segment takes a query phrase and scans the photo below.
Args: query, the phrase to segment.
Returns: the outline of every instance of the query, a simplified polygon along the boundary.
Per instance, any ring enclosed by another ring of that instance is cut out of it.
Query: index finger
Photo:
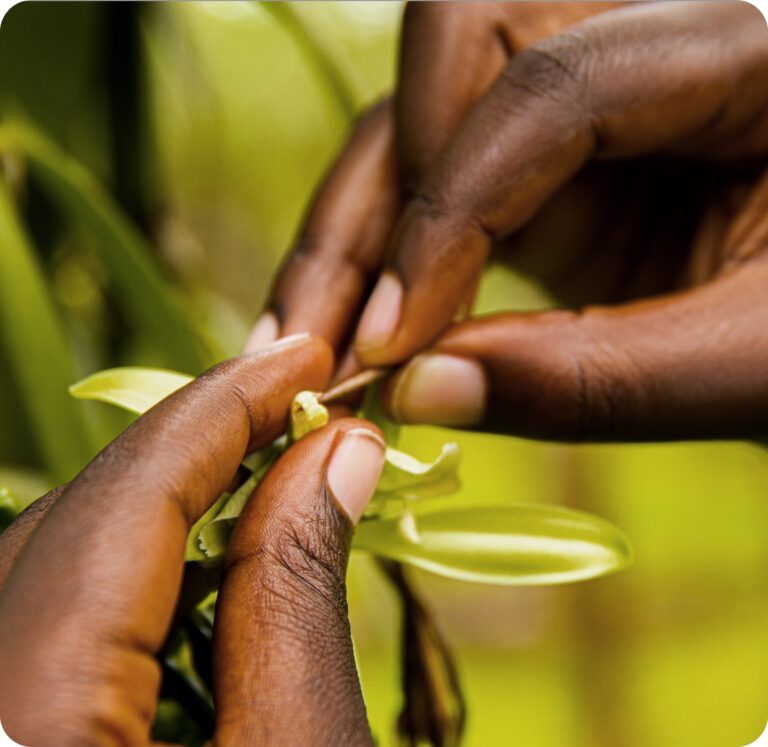
[[[289,404],[297,390],[325,388],[332,370],[332,355],[327,345],[319,339],[302,336],[284,340],[259,353],[242,357],[217,366],[152,409],[110,445],[68,486],[24,546],[0,594],[0,668],[6,675],[0,679],[0,718],[9,734],[23,744],[146,743],[155,707],[161,672],[153,656],[167,635],[180,585],[186,536],[190,527],[226,488],[246,451],[265,445],[283,432]]]
[[[398,81],[395,103],[395,117],[401,182],[407,195],[414,192],[424,174],[481,97],[490,87],[513,55],[530,45],[588,17],[612,9],[617,3],[605,2],[569,2],[548,2],[544,5],[526,2],[436,2],[407,4],[404,13]]]
[[[308,332],[322,336],[338,351],[352,331],[352,324],[369,289],[373,275],[378,272],[383,262],[385,247],[399,208],[399,191],[396,182],[391,103],[385,100],[362,116],[344,151],[315,197],[295,246],[283,265],[266,312],[256,324],[244,349],[252,350],[283,335]]]

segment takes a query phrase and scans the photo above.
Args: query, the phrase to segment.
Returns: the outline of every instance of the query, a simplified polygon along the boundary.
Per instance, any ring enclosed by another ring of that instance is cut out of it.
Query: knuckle
[[[471,187],[466,178],[458,177],[454,179],[432,179],[424,181],[415,192],[407,208],[411,226],[418,223],[425,231],[446,234],[446,239],[464,226],[485,234],[487,229],[478,217],[480,200],[476,190]]]
[[[575,353],[571,360],[573,371],[576,420],[576,439],[580,440],[609,438],[615,428],[616,414],[616,401],[613,395],[613,388],[609,385],[601,367],[594,365],[594,361]]]
[[[222,387],[230,401],[222,403],[222,407],[235,406],[239,408],[247,415],[252,433],[259,433],[270,419],[265,403],[267,391],[275,384],[274,380],[260,370],[258,362],[247,356],[240,356],[220,363],[212,367],[197,379],[198,385],[215,390]],[[259,392],[263,395],[258,397],[254,395]]]
[[[370,128],[376,128],[381,126],[387,122],[392,116],[392,99],[388,97],[380,100],[365,109],[356,116],[353,126],[353,136]]]
[[[626,430],[627,426],[637,419],[636,414],[642,411],[642,382],[647,381],[637,360],[626,350],[614,344],[605,344],[593,339],[570,357],[573,370],[575,409],[577,415],[576,424],[576,439],[581,440],[610,440]]]
[[[294,517],[281,528],[272,542],[270,554],[280,572],[290,580],[293,587],[308,601],[330,603],[335,606],[344,598],[346,562],[346,544],[340,541],[340,523],[330,511],[322,511],[309,516]]]
[[[380,252],[365,251],[367,246],[363,239],[350,241],[347,233],[334,226],[318,228],[309,226],[296,243],[283,276],[280,280],[289,281],[295,284],[306,282],[309,286],[315,284],[318,278],[326,277],[331,281],[343,273],[352,273],[361,280],[365,279],[380,266]]]
[[[444,191],[434,187],[428,183],[424,183],[415,191],[411,200],[408,206],[408,211],[413,218],[420,219],[426,221],[435,222],[443,220],[451,215],[449,202]]]
[[[306,262],[318,262],[322,260],[323,251],[327,245],[326,233],[310,224],[304,229],[299,237],[295,241],[288,259],[287,266],[293,268]]]
[[[589,79],[597,49],[593,34],[586,33],[582,30],[571,29],[527,47],[511,59],[502,74],[503,85],[516,101],[520,92],[554,99],[559,103],[581,107],[589,90]]]
[[[458,188],[433,190],[426,188],[419,191],[408,205],[405,217],[395,238],[398,251],[394,259],[394,265],[402,276],[414,278],[427,271],[431,274],[443,276],[445,272],[455,272],[456,263],[466,260],[475,244],[473,238],[484,233],[478,221],[474,219],[475,210],[469,199],[463,196]]]
[[[253,396],[254,391],[269,389],[269,382],[263,377],[259,376],[257,372],[251,372],[247,388],[241,381],[233,380],[231,386],[231,393],[233,398],[238,404],[247,417],[250,425],[250,431],[252,435],[260,434],[266,427],[270,419],[267,407],[262,398],[257,398]]]
[[[347,618],[346,575],[350,530],[332,504],[329,496],[324,494],[317,510],[307,514],[297,512],[281,517],[279,525],[272,524],[256,549],[245,554],[230,557],[227,564],[228,571],[238,565],[246,565],[258,575],[258,584],[263,593],[262,609],[270,615],[284,620],[286,626],[301,630],[308,626],[315,630],[318,619],[331,617],[345,623]]]

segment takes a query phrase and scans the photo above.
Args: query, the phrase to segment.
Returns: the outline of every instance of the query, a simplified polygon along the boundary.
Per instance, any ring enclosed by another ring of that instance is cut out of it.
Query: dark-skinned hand
[[[398,83],[394,98],[365,115],[313,203],[297,245],[278,279],[270,309],[253,331],[252,347],[284,334],[308,330],[324,336],[341,354],[352,337],[358,366],[393,366],[410,360],[385,390],[386,406],[400,421],[468,427],[564,440],[633,440],[756,436],[768,431],[768,64],[768,30],[759,10],[743,2],[645,2],[622,5],[606,3],[416,3],[406,6]],[[464,321],[484,266],[495,259],[533,276],[567,308],[535,313],[507,313]]]
[[[160,667],[155,657],[167,636],[179,595],[187,530],[229,485],[244,455],[269,443],[285,430],[289,402],[299,389],[323,390],[331,375],[334,360],[326,342],[303,335],[219,365],[146,413],[99,455],[70,484],[33,503],[0,538],[0,720],[11,739],[29,747],[79,747],[148,744],[160,686]],[[233,532],[218,599],[214,630],[214,693],[216,709],[215,745],[372,745],[353,656],[345,601],[345,574],[352,528],[371,496],[383,465],[384,447],[378,430],[364,421],[343,418],[307,436],[288,449],[261,482]]]

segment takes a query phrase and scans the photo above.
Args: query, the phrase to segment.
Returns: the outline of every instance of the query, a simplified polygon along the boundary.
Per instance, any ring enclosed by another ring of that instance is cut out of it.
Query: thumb
[[[471,427],[539,438],[570,441],[651,440],[754,437],[768,433],[768,304],[763,296],[768,274],[767,263],[752,262],[708,285],[685,292],[611,308],[591,307],[580,312],[558,311],[524,314],[512,313],[478,319],[454,327],[426,353],[415,358],[389,382],[384,394],[385,405],[397,421]]]
[[[226,569],[217,604],[214,639],[214,688],[217,713],[216,745],[243,744],[372,744],[354,659],[347,613],[345,578],[353,524],[359,520],[379,480],[384,461],[384,442],[376,427],[362,420],[341,419],[301,439],[284,454],[269,472],[246,507],[232,535]]]

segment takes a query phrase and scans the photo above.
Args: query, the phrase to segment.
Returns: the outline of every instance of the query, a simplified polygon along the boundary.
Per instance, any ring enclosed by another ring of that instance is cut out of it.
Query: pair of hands
[[[768,425],[768,305],[765,295],[768,182],[762,176],[768,144],[768,36],[760,13],[744,3],[668,3],[615,7],[603,3],[511,4],[414,4],[406,9],[399,85],[394,99],[364,117],[311,209],[297,249],[282,272],[270,310],[255,328],[250,347],[263,349],[217,367],[140,418],[71,483],[34,503],[0,539],[0,719],[11,736],[28,745],[145,744],[160,688],[156,656],[170,627],[179,595],[186,532],[231,481],[244,454],[267,443],[283,430],[290,398],[300,389],[325,389],[335,370],[331,349],[318,338],[276,338],[310,330],[328,340],[343,359],[336,376],[362,365],[396,365],[422,352],[394,376],[384,395],[396,418],[565,439],[644,439],[762,435]],[[384,459],[379,433],[367,422],[341,419],[293,445],[264,480],[236,526],[217,608],[213,653],[217,723],[214,744],[371,744],[350,642],[343,586],[351,528],[373,491]],[[452,324],[470,307],[481,270],[492,256],[529,272],[572,306],[598,303],[584,310],[502,315]]]

